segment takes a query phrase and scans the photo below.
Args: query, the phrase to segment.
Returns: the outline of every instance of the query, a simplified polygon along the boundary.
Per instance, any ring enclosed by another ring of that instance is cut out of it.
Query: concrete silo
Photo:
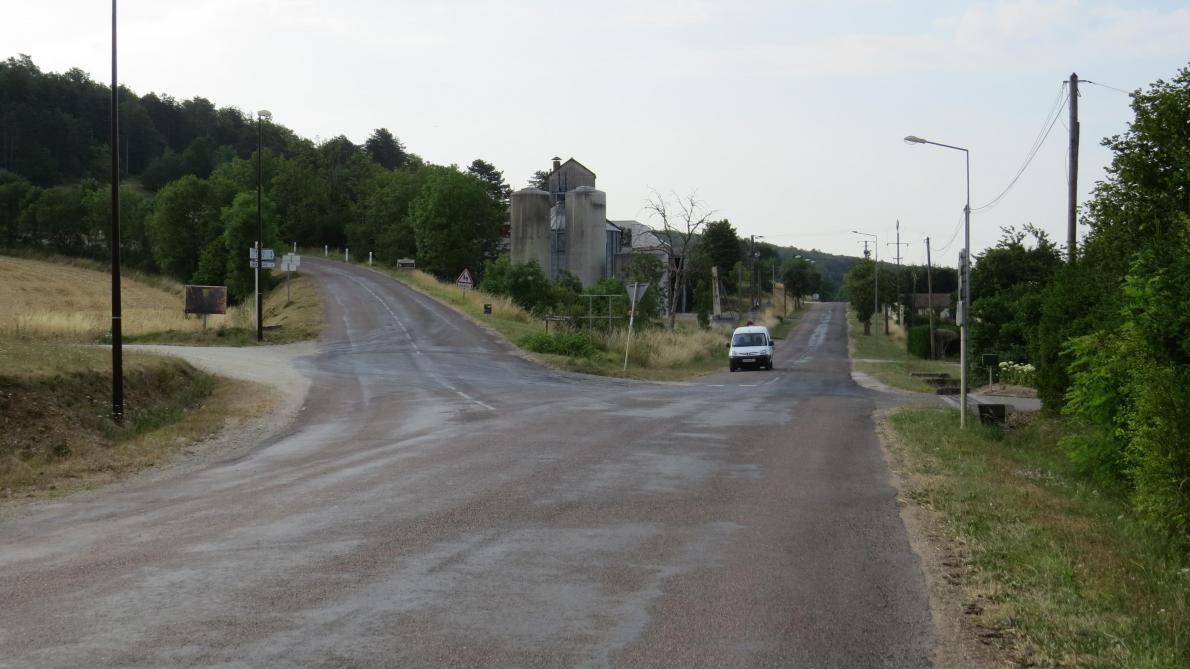
[[[581,186],[566,193],[565,202],[567,229],[567,247],[569,271],[581,281],[584,287],[589,287],[604,277],[606,261],[607,228],[606,207],[606,196],[604,192],[588,186]]]
[[[549,192],[533,188],[526,188],[515,192],[511,195],[510,212],[510,258],[513,263],[526,263],[533,259],[538,263],[544,272],[549,272],[550,264],[551,233],[550,228],[550,211],[551,205]]]

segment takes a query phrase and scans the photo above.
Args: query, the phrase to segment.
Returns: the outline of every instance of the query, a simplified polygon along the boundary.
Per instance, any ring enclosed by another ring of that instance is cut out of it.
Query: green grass
[[[1042,666],[1117,667],[1190,667],[1190,558],[1143,528],[1130,510],[1123,491],[1082,479],[1055,443],[1072,427],[1063,419],[1038,417],[1009,430],[978,425],[960,432],[955,410],[904,409],[890,418],[896,437],[891,448],[904,455],[912,489],[901,493],[940,513],[946,523],[968,547],[978,579],[988,590],[993,605],[983,614],[1009,637],[1017,660]]]
[[[862,323],[856,319],[854,311],[848,309],[848,326],[850,348],[854,369],[867,374],[892,387],[911,391],[933,393],[935,389],[910,373],[947,373],[957,380],[960,366],[956,362],[924,360],[908,353],[903,337],[899,337],[895,325],[890,329],[891,335],[885,335],[882,322],[874,323],[871,335],[864,336]]]

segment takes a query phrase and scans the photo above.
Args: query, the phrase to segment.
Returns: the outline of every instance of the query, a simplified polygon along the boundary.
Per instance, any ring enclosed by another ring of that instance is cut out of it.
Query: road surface
[[[690,383],[658,384],[570,375],[537,366],[447,308],[367,269],[311,259],[302,268],[320,284],[326,325],[316,353],[298,362],[312,384],[302,415],[289,429],[242,457],[174,477],[156,476],[27,508],[0,521],[0,666],[386,666],[927,667],[933,639],[923,575],[907,540],[870,417],[880,397],[855,385],[849,377],[843,304],[815,304],[778,348],[776,370],[715,374]]]

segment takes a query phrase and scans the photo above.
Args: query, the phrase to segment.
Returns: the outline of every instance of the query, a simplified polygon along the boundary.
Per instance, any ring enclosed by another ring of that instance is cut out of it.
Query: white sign
[[[634,307],[644,295],[649,287],[649,283],[645,282],[646,283],[631,283],[626,286],[627,293],[631,301],[631,305]]]
[[[264,269],[271,269],[275,268],[275,260],[265,260],[261,266]],[[257,260],[253,259],[250,262],[250,268],[256,269],[258,264]]]
[[[266,248],[262,249],[263,253],[263,258],[266,262],[275,260],[275,255],[273,249]],[[250,259],[255,260],[257,257],[257,249],[254,247],[250,247],[249,254]]]
[[[467,268],[464,269],[456,280],[456,285],[461,288],[466,289],[474,288],[475,283]]]
[[[300,265],[300,256],[292,253],[283,255],[282,260],[282,270],[288,272],[297,271]]]

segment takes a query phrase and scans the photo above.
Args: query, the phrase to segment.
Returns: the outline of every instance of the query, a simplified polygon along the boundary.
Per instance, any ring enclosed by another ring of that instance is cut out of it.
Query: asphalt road
[[[849,379],[843,304],[814,305],[777,349],[776,370],[715,374],[691,383],[655,384],[570,375],[538,367],[445,307],[365,269],[310,259],[302,267],[320,283],[327,324],[317,354],[299,362],[313,383],[304,411],[290,430],[237,459],[175,477],[157,477],[33,506],[0,522],[0,666],[399,666],[926,667],[933,640],[923,576],[903,528],[870,417],[880,398]]]

